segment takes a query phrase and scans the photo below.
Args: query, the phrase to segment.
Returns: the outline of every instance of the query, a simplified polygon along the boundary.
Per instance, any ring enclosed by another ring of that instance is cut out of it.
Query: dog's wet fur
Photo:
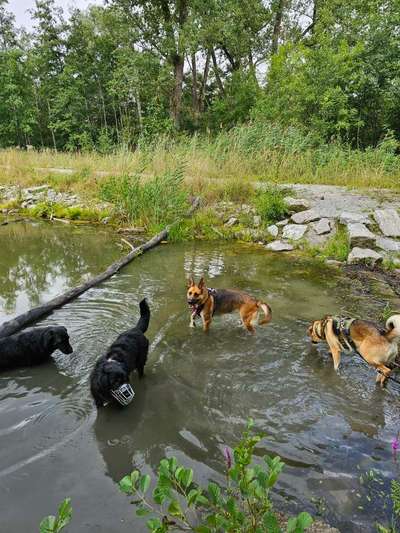
[[[38,365],[49,361],[50,357],[57,349],[65,354],[69,354],[73,352],[69,339],[69,336],[66,328],[62,326],[50,326],[42,327],[30,328],[19,333],[2,338],[0,338],[0,371],[9,370],[20,367],[28,367]]]
[[[136,369],[140,378],[144,377],[144,368],[147,361],[149,342],[144,333],[147,331],[150,319],[150,310],[146,300],[144,299],[139,303],[140,311],[140,317],[136,326],[120,334],[114,342],[108,349],[105,355],[98,359],[90,376],[90,387],[92,395],[98,408],[110,403],[117,403],[115,399],[111,396],[111,391],[117,389],[122,385],[130,382],[130,375],[132,371]]]
[[[371,321],[357,319],[352,322],[349,329],[349,335],[358,353],[362,356],[365,361],[377,370],[376,382],[383,386],[390,375],[392,370],[389,366],[394,363],[398,353],[398,343],[400,340],[400,315],[393,315],[386,322],[386,327],[382,328]],[[347,350],[340,341],[334,327],[334,316],[327,315],[322,319],[313,321],[308,329],[308,335],[313,343],[324,342],[328,344],[333,360],[336,372],[340,366],[341,352]]]
[[[200,315],[202,319],[204,332],[208,331],[214,314],[223,314],[232,312],[238,310],[243,324],[249,332],[255,333],[255,329],[252,324],[253,320],[257,317],[259,310],[263,310],[264,316],[259,322],[259,324],[266,324],[270,322],[272,318],[272,312],[271,308],[268,304],[257,299],[243,291],[234,289],[214,289],[210,292],[206,286],[203,276],[196,285],[192,277],[188,280],[187,295],[187,301],[192,310],[190,325],[193,328],[196,315]]]

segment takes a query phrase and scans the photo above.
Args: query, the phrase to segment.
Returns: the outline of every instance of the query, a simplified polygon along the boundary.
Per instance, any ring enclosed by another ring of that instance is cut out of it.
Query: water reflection
[[[374,520],[385,517],[385,509],[365,506],[366,490],[358,484],[360,473],[375,467],[383,475],[387,487],[393,474],[389,442],[398,429],[397,392],[390,383],[386,392],[375,389],[373,372],[355,357],[343,356],[341,373],[337,376],[325,346],[311,351],[305,331],[309,321],[328,312],[351,312],[372,318],[377,315],[376,303],[366,298],[336,272],[283,257],[271,256],[261,248],[237,245],[195,244],[162,246],[137,259],[116,276],[50,315],[41,324],[67,324],[75,352],[67,359],[56,354],[56,363],[0,376],[0,435],[3,445],[0,451],[1,497],[9,512],[4,527],[11,531],[16,518],[13,508],[16,496],[27,501],[34,490],[36,508],[27,507],[25,528],[34,531],[37,524],[33,517],[38,504],[45,506],[48,499],[41,491],[40,478],[58,476],[51,495],[59,503],[68,493],[70,483],[78,493],[83,529],[93,518],[93,508],[88,502],[117,502],[132,516],[129,503],[119,496],[114,483],[136,466],[153,473],[164,455],[175,455],[184,465],[194,467],[199,480],[222,479],[222,446],[236,443],[249,416],[254,417],[256,429],[267,433],[267,440],[256,453],[279,453],[287,463],[278,488],[278,498],[292,509],[316,509],[310,505],[311,498],[324,499],[329,519],[347,532],[372,530]],[[82,272],[101,272],[115,252],[107,246],[108,237],[85,231],[85,235],[69,233],[74,228],[37,227],[14,239],[15,248],[8,242],[8,253],[14,257],[0,264],[0,279],[5,272],[0,296],[14,301],[13,310],[25,310],[34,298],[41,300],[65,285],[78,282]],[[151,345],[145,380],[134,379],[135,401],[128,409],[95,411],[88,389],[88,376],[96,359],[119,333],[137,321],[139,300],[145,295],[151,303],[152,316],[148,333]],[[209,336],[188,327],[189,318],[185,298],[185,279],[191,274],[206,275],[214,287],[239,287],[267,300],[273,307],[273,322],[250,336],[239,326],[237,315],[215,317]],[[97,505],[95,531],[105,523],[110,524],[109,510]],[[142,520],[133,518],[131,526],[121,525],[121,531],[142,531]],[[20,282],[13,273],[25,268]],[[43,241],[50,249],[42,254]],[[44,235],[51,228],[50,237]]]
[[[110,233],[104,230],[90,230],[80,227],[58,227],[54,230],[44,223],[29,224],[24,222],[0,227],[0,245],[1,249],[0,260],[0,304],[3,314],[13,316],[18,313],[17,307],[32,307],[78,283],[81,279],[98,272],[99,264],[106,266],[120,255],[120,251],[110,241]]]

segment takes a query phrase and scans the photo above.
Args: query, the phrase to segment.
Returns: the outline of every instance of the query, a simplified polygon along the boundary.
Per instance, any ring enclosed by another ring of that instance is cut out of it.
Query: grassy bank
[[[284,129],[266,124],[255,123],[235,128],[214,137],[180,137],[175,139],[159,138],[153,142],[141,145],[136,151],[119,150],[104,156],[96,153],[56,153],[52,151],[28,152],[12,149],[0,151],[0,184],[14,183],[24,186],[47,182],[60,190],[69,190],[95,197],[102,182],[110,175],[119,176],[142,172],[149,177],[162,174],[178,167],[182,168],[185,181],[193,190],[218,187],[214,185],[210,186],[208,180],[223,182],[219,187],[230,188],[240,187],[254,180],[270,181],[276,183],[311,183],[340,185],[357,188],[385,188],[400,190],[400,157],[396,155],[397,143],[393,138],[387,138],[377,147],[361,151],[336,143],[317,143],[310,135],[293,128]]]

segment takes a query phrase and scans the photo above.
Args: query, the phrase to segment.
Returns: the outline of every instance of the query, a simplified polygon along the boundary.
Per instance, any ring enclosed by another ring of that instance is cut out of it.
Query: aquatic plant
[[[154,533],[165,533],[169,531],[193,531],[199,533],[233,532],[248,533],[267,531],[273,533],[301,533],[311,525],[313,520],[309,514],[305,512],[289,519],[284,530],[281,526],[270,499],[270,493],[276,483],[284,465],[279,456],[264,456],[261,465],[253,463],[254,449],[263,437],[252,432],[252,421],[250,421],[240,441],[234,449],[232,454],[228,447],[224,449],[225,466],[227,483],[225,487],[209,481],[207,488],[203,488],[195,482],[193,470],[180,465],[175,457],[161,459],[158,469],[158,478],[152,493],[148,497],[151,481],[149,474],[142,474],[137,470],[126,476],[119,483],[120,489],[125,493],[135,497],[134,503],[137,507],[136,512],[137,516],[151,516],[147,522],[147,527]]]
[[[50,515],[44,518],[41,522],[39,528],[39,533],[58,533],[64,529],[70,522],[72,517],[72,509],[71,502],[70,498],[66,498],[60,505],[56,516]]]

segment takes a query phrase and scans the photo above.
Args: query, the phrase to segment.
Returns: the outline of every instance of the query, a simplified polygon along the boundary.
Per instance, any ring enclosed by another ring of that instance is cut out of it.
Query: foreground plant
[[[151,515],[147,522],[148,529],[154,533],[164,533],[170,531],[192,531],[198,533],[230,532],[235,533],[280,533],[284,531],[279,524],[278,518],[274,511],[270,498],[270,493],[277,481],[284,464],[279,457],[264,456],[262,464],[253,464],[254,449],[263,437],[251,432],[252,422],[250,422],[240,442],[233,450],[233,457],[229,449],[225,449],[226,486],[222,487],[212,481],[204,489],[193,481],[193,471],[178,464],[176,458],[162,459],[159,465],[157,483],[149,497],[151,478],[146,474],[142,475],[137,469],[118,483],[124,493],[135,496],[133,503],[137,506],[136,513],[139,516]],[[301,533],[312,524],[313,520],[308,513],[303,512],[296,517],[290,518],[284,530],[288,533]]]
[[[70,498],[66,498],[60,505],[56,516],[50,515],[46,517],[41,521],[40,526],[40,533],[58,533],[64,529],[70,522],[72,517],[72,509],[71,502]]]

